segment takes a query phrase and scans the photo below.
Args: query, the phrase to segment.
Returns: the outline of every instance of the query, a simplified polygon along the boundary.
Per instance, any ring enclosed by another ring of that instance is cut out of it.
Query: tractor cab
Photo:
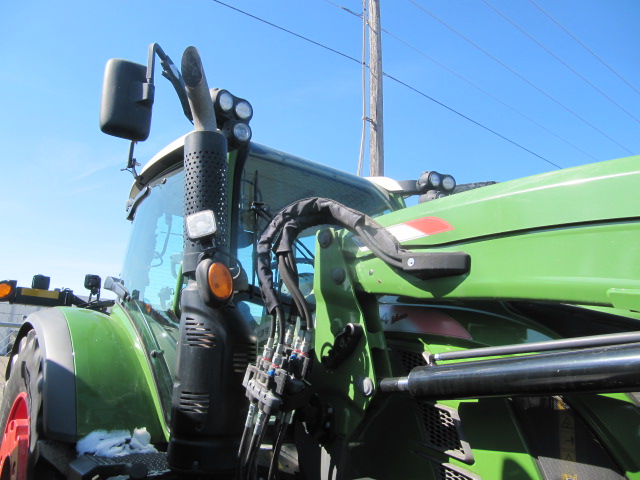
[[[183,137],[163,150],[144,167],[132,188],[127,215],[132,222],[132,231],[120,278],[110,280],[111,288],[127,300],[120,303],[135,322],[148,352],[164,352],[160,355],[151,356],[167,421],[171,405],[171,388],[175,367],[176,347],[181,309],[180,292],[187,283],[181,271],[184,246],[184,184],[183,151],[184,141]],[[295,201],[314,196],[329,198],[374,217],[392,211],[398,203],[390,194],[367,180],[282,152],[252,142],[244,154],[231,154],[232,173],[228,192],[233,208],[228,228],[230,250],[226,252],[234,283],[234,303],[243,320],[255,334],[260,345],[266,340],[269,325],[257,279],[255,247],[259,237],[274,213]],[[314,300],[313,282],[317,227],[306,231],[298,239],[295,256],[301,288],[313,306]],[[285,286],[280,290],[286,304],[292,303]]]

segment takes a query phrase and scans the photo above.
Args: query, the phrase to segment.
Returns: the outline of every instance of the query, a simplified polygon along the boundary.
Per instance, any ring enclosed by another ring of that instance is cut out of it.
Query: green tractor
[[[132,234],[120,277],[107,277],[103,286],[117,297],[112,307],[96,301],[43,309],[26,318],[11,352],[1,408],[0,479],[320,479],[529,480],[640,479],[640,211],[635,196],[640,180],[640,157],[624,158],[501,183],[456,186],[452,176],[427,171],[412,181],[357,177],[251,142],[251,104],[223,89],[209,89],[197,51],[190,46],[183,54],[180,72],[157,44],[152,44],[147,66],[111,59],[106,68],[100,119],[102,131],[132,141],[128,165],[135,178],[127,206]],[[164,148],[138,172],[132,146],[149,135],[157,56],[195,130]],[[16,284],[0,284],[0,299],[11,300]],[[418,205],[406,207],[405,198],[420,195]]]

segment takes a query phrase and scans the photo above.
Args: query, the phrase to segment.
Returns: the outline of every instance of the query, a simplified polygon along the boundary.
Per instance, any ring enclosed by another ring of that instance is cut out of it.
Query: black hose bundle
[[[334,225],[348,230],[357,235],[365,245],[377,256],[390,265],[398,268],[402,267],[401,250],[397,240],[389,232],[368,216],[330,199],[315,197],[298,201],[284,208],[273,217],[265,229],[257,245],[257,272],[261,290],[268,314],[274,314],[282,307],[274,288],[271,266],[271,250],[275,253],[278,259],[278,265],[283,281],[289,290],[297,308],[309,328],[313,327],[304,297],[297,286],[297,272],[293,253],[297,237],[303,230],[321,225]]]

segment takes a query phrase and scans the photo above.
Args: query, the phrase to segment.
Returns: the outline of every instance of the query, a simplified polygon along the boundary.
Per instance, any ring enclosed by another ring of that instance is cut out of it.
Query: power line
[[[522,149],[559,169],[563,168],[562,167],[528,149],[478,122],[457,111],[422,92],[394,77],[383,72],[384,76],[402,85],[420,95],[432,101],[469,121],[503,139]]]
[[[633,152],[612,138],[594,125],[566,106],[524,77],[484,49],[462,34],[422,6],[413,0],[407,0],[428,15],[437,21],[480,51],[513,74],[548,98],[581,121],[595,130],[603,136],[611,141],[627,152],[632,155]]]
[[[236,11],[242,14],[266,24],[280,30],[297,37],[308,42],[346,58],[360,64],[361,62],[355,58],[348,55],[325,45],[315,41],[307,37],[301,35],[256,16],[225,3],[219,0],[211,0],[226,7]]]
[[[532,118],[523,113],[473,82],[435,59],[416,47],[412,45],[386,29],[380,28],[384,33],[398,41],[447,71],[472,86],[510,110],[517,114],[576,150],[592,160],[597,161],[598,159],[569,141],[549,129]],[[361,19],[363,16],[330,0],[323,0],[328,3]]]
[[[521,27],[491,4],[488,0],[482,0],[485,4],[522,33],[560,63],[580,78],[586,83],[608,100],[628,115],[637,122],[640,123],[639,119],[610,97],[581,74],[565,62],[546,47]]]
[[[547,12],[541,7],[533,0],[529,0],[530,4],[531,3],[554,23],[569,36],[595,58],[600,62],[621,80],[637,93],[640,94],[640,91],[623,77],[615,70],[602,59],[591,50],[582,42],[574,35],[569,31]]]
[[[516,142],[502,135],[456,110],[450,107],[404,82],[384,72],[383,75],[429,100],[443,107],[461,117],[505,140],[521,149],[550,164],[561,170],[562,167],[530,150]],[[212,0],[214,2],[229,8],[235,11],[292,35],[298,38],[330,51],[359,64],[362,63],[353,57],[301,35],[279,26],[249,13],[227,4],[219,0]]]
[[[473,82],[428,55],[392,33],[384,29],[383,30],[386,34],[403,44],[447,71],[480,91],[493,99],[505,107],[509,109],[561,141],[575,149],[579,152],[595,161],[599,160],[590,154],[546,127],[502,100]]]

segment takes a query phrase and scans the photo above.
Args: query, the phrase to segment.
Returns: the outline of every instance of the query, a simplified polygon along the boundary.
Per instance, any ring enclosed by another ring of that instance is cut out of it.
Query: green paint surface
[[[122,312],[110,316],[87,310],[65,308],[63,310],[68,322],[73,346],[76,375],[78,437],[80,438],[97,429],[109,430],[124,429],[131,431],[135,428],[145,427],[151,434],[152,442],[165,442],[168,437],[166,427],[161,420],[162,414],[152,375],[143,348],[130,323]]]

